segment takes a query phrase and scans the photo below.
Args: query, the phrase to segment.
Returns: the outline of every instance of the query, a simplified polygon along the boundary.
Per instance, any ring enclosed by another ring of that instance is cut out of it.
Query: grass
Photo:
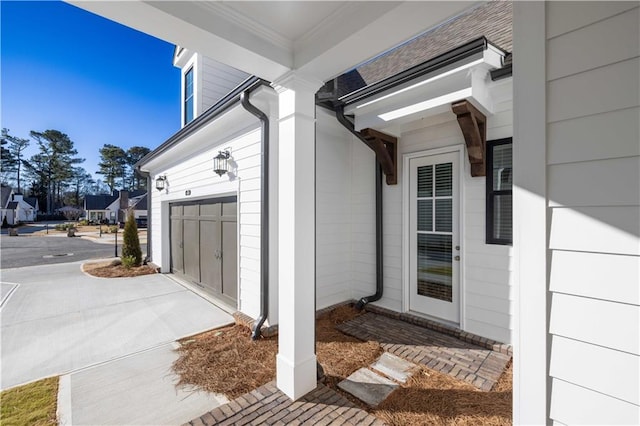
[[[52,377],[25,385],[3,391],[0,394],[0,426],[16,426],[31,425],[36,426],[57,425],[56,413],[58,385],[58,377]]]

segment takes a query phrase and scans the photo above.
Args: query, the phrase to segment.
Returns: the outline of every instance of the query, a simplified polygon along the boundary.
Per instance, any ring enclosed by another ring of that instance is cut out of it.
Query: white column
[[[322,83],[303,78],[291,71],[273,84],[279,95],[279,244],[279,351],[277,357],[277,387],[293,400],[297,399],[316,388],[315,321],[315,93]]]
[[[547,309],[547,249],[546,140],[546,65],[545,2],[514,2],[513,22],[514,50],[518,52],[518,60],[513,64],[514,98],[514,128],[513,151],[514,178],[513,195],[513,240],[516,268],[516,318],[514,342],[513,415],[514,424],[546,424],[548,420],[548,381],[547,362],[548,358]]]

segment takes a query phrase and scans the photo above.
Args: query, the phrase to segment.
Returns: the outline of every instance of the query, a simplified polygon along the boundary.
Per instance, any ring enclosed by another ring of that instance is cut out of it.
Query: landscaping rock
[[[346,379],[339,383],[338,387],[370,405],[375,407],[383,401],[390,394],[396,389],[399,385],[388,379],[381,376],[366,368],[361,368],[352,374]]]

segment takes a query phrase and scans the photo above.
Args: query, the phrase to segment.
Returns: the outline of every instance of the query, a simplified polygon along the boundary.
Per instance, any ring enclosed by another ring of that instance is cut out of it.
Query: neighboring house
[[[14,210],[7,209],[7,204],[9,203],[11,195],[13,191],[11,187],[2,185],[0,187],[0,223],[6,219],[8,225],[14,224]]]
[[[126,210],[133,209],[135,219],[146,219],[147,215],[146,198],[146,190],[139,190],[131,191],[121,190],[119,191],[114,191],[113,195],[86,195],[84,204],[85,216],[86,220],[97,222],[106,220],[110,223],[123,222],[126,220]]]
[[[7,223],[11,225],[21,222],[31,222],[36,220],[39,209],[38,200],[34,197],[30,197],[24,198],[23,194],[15,192],[10,187],[2,186],[2,196],[0,201],[2,208],[0,221],[7,217]]]
[[[314,310],[351,298],[399,312],[412,312],[451,327],[514,346],[514,424],[640,424],[640,153],[638,120],[640,109],[640,4],[636,2],[522,2],[506,3],[422,2],[303,2],[221,3],[181,2],[179,7],[156,1],[119,4],[72,2],[76,5],[191,49],[177,49],[175,63],[183,69],[183,128],[138,163],[161,190],[149,194],[151,258],[167,273],[173,272],[226,307],[279,327],[277,387],[296,400],[315,387]],[[188,79],[188,61],[195,52],[253,75],[206,110],[197,110],[204,88],[194,90],[197,70]]]
[[[115,222],[115,214],[111,217],[112,211],[107,208],[118,199],[118,193],[114,191],[114,195],[103,194],[97,195],[86,195],[84,201],[85,218],[89,221],[94,222],[100,222],[107,220],[111,222]]]

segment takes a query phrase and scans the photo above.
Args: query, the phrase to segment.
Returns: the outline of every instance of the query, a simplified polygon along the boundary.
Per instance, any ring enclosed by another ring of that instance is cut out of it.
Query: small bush
[[[136,222],[132,211],[127,215],[127,219],[124,228],[123,235],[122,258],[124,264],[124,258],[130,256],[135,258],[135,266],[139,266],[142,261],[142,253],[138,236],[138,231]]]
[[[140,266],[135,262],[137,262],[135,256],[131,255],[124,256],[124,254],[121,258],[122,265],[127,269],[130,269],[135,266]]]
[[[56,224],[55,226],[55,230],[60,231],[66,231],[71,228],[75,228],[75,224],[71,223],[64,223],[62,224]]]
[[[8,222],[6,216],[5,216],[2,221],[2,223],[1,227],[3,228],[7,228],[8,226]]]
[[[108,232],[111,233],[117,233],[118,231],[118,226],[116,225],[111,225],[110,227],[109,225]]]
[[[77,225],[80,226],[85,226],[89,225],[89,221],[87,220],[80,220]]]

